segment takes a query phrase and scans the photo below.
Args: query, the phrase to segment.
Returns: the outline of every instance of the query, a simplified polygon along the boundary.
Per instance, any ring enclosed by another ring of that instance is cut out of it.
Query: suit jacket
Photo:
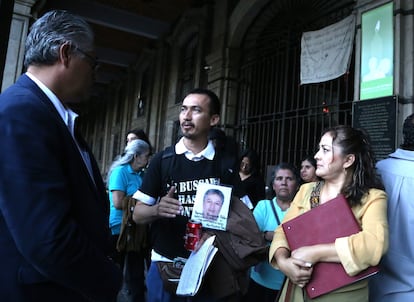
[[[24,75],[0,96],[0,261],[0,296],[2,301],[113,301],[121,284],[121,273],[114,263],[107,257],[109,236],[108,220],[109,206],[103,182],[94,158],[90,152],[95,182],[91,179],[77,146],[68,129],[49,99],[30,78]]]

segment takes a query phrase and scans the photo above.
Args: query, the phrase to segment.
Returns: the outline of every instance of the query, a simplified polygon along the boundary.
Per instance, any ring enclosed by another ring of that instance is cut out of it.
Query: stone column
[[[13,12],[14,0],[0,0],[0,57],[0,86],[3,78],[4,69],[6,58],[8,43],[8,39],[10,31],[11,21]]]
[[[4,91],[8,87],[14,83],[23,71],[24,46],[28,31],[31,15],[31,9],[37,0],[15,0],[9,38],[6,58],[1,90]]]

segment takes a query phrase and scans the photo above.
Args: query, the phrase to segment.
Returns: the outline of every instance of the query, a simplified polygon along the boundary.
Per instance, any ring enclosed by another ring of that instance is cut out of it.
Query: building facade
[[[355,105],[360,99],[361,67],[363,62],[362,51],[362,22],[364,13],[392,2],[393,60],[391,97],[396,109],[394,114],[386,117],[396,128],[391,127],[391,144],[395,147],[401,143],[401,125],[405,117],[413,112],[414,68],[414,38],[412,33],[414,24],[414,3],[410,0],[241,0],[216,0],[207,2],[204,6],[186,11],[167,37],[158,40],[155,48],[150,49],[129,68],[124,80],[109,84],[103,97],[94,97],[81,108],[83,117],[83,130],[100,164],[104,176],[115,156],[121,152],[125,144],[126,131],[133,128],[142,128],[147,132],[152,143],[157,151],[175,142],[179,135],[178,114],[183,96],[194,87],[206,87],[216,92],[222,101],[221,128],[239,143],[240,149],[253,148],[260,153],[263,173],[268,167],[283,161],[299,165],[301,158],[314,152],[323,128],[339,124],[355,125]],[[317,30],[338,22],[351,14],[355,15],[355,33],[350,64],[346,73],[332,80],[309,84],[300,84],[301,50],[301,38],[303,33]],[[23,22],[22,29],[10,37],[10,41],[23,38],[27,31]],[[11,62],[18,71],[22,58],[17,54]],[[16,77],[17,72],[6,73],[3,85]],[[378,114],[378,119],[370,122],[372,128],[377,120],[380,125],[385,116]],[[16,9],[13,19],[16,23]],[[370,103],[376,100],[363,100]],[[19,0],[14,4],[21,6]]]

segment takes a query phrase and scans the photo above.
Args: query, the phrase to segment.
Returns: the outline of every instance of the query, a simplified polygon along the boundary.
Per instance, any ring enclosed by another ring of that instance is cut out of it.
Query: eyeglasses
[[[86,52],[78,47],[75,47],[75,50],[84,55],[85,57],[89,62],[93,70],[96,70],[99,65],[98,60],[98,58],[91,55]]]

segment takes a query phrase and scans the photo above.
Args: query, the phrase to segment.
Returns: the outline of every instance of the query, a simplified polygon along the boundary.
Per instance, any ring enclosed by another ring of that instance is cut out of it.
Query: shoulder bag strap
[[[271,206],[274,214],[278,224],[279,226],[281,223],[276,211],[273,201],[273,200],[274,199],[270,200]]]

